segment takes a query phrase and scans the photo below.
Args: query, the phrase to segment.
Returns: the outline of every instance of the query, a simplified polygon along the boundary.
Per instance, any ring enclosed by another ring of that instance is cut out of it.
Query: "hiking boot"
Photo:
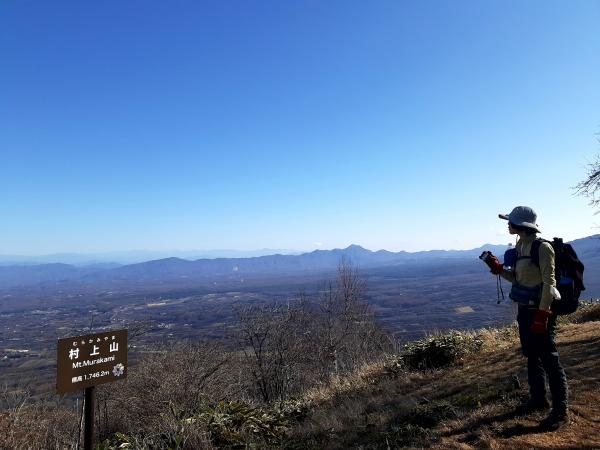
[[[545,431],[555,431],[564,426],[569,424],[569,416],[567,411],[559,411],[551,410],[550,414],[545,419],[540,422],[540,428]]]
[[[528,415],[536,412],[549,410],[550,405],[546,398],[543,398],[539,400],[533,400],[531,399],[525,403],[521,404],[515,409],[514,413],[519,416],[524,415]]]

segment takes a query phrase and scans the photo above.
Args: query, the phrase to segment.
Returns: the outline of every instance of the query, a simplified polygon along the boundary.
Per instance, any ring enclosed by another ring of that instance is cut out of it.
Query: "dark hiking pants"
[[[558,412],[565,412],[568,407],[568,391],[566,375],[560,361],[555,341],[556,319],[555,314],[548,319],[548,332],[543,334],[537,334],[530,331],[535,311],[533,308],[519,307],[517,319],[522,350],[523,354],[528,359],[528,379],[531,400],[535,402],[544,399],[546,395],[546,376],[548,379],[548,383],[552,397],[552,408]]]

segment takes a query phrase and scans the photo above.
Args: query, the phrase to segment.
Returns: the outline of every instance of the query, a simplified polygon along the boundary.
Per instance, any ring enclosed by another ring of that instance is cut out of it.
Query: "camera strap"
[[[497,304],[500,304],[505,298],[501,283],[500,275],[497,275]]]

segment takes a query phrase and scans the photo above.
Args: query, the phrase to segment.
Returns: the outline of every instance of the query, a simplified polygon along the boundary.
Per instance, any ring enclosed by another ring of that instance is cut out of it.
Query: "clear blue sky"
[[[0,13],[0,254],[32,254],[147,249],[284,248],[308,250],[360,244],[371,249],[410,250],[475,247],[485,242],[506,243],[509,239],[497,214],[522,203],[536,208],[544,235],[574,238],[596,233],[599,220],[583,198],[573,197],[571,187],[585,176],[585,166],[600,149],[600,1],[373,1],[97,1],[2,1]]]

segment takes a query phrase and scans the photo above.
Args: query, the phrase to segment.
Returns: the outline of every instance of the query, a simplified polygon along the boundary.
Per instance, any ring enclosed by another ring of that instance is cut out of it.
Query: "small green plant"
[[[478,383],[470,386],[460,393],[451,398],[451,404],[459,408],[470,409],[480,408],[485,404],[509,398],[517,389],[512,378],[510,383],[504,383],[500,385],[490,386]]]
[[[425,429],[432,428],[442,421],[448,419],[457,417],[457,412],[454,406],[447,402],[439,402],[441,403],[418,405],[410,416],[406,418],[407,422],[413,425],[421,427]]]
[[[289,400],[271,407],[256,408],[243,402],[221,402],[192,417],[185,420],[186,423],[193,423],[198,421],[205,424],[215,445],[223,445],[227,446],[244,444],[250,441],[274,445],[280,443],[286,432],[290,427],[291,422],[300,420],[306,416],[307,406],[298,400]]]
[[[408,368],[415,370],[433,369],[446,367],[457,362],[467,354],[479,352],[483,344],[483,340],[479,336],[463,332],[453,331],[446,334],[432,335],[423,339],[406,344],[404,348],[403,360]]]
[[[273,410],[291,420],[299,422],[307,416],[309,409],[308,405],[304,401],[297,399],[290,399],[277,403],[273,408]]]
[[[467,393],[463,393],[465,394],[460,394],[454,397],[453,404],[460,408],[471,409],[478,408],[482,406],[481,400],[477,394]]]
[[[411,447],[417,445],[430,435],[430,431],[418,425],[406,423],[392,429],[391,431],[386,433],[382,436],[381,443],[385,445],[383,448],[398,448]]]
[[[389,355],[383,364],[383,375],[392,378],[397,378],[404,372],[405,368],[405,363],[403,355]]]
[[[184,436],[179,434],[173,435],[163,433],[156,436],[130,436],[123,433],[117,432],[112,439],[106,439],[95,446],[94,450],[119,450],[123,449],[134,450],[158,449],[171,450],[178,450],[184,448]]]

